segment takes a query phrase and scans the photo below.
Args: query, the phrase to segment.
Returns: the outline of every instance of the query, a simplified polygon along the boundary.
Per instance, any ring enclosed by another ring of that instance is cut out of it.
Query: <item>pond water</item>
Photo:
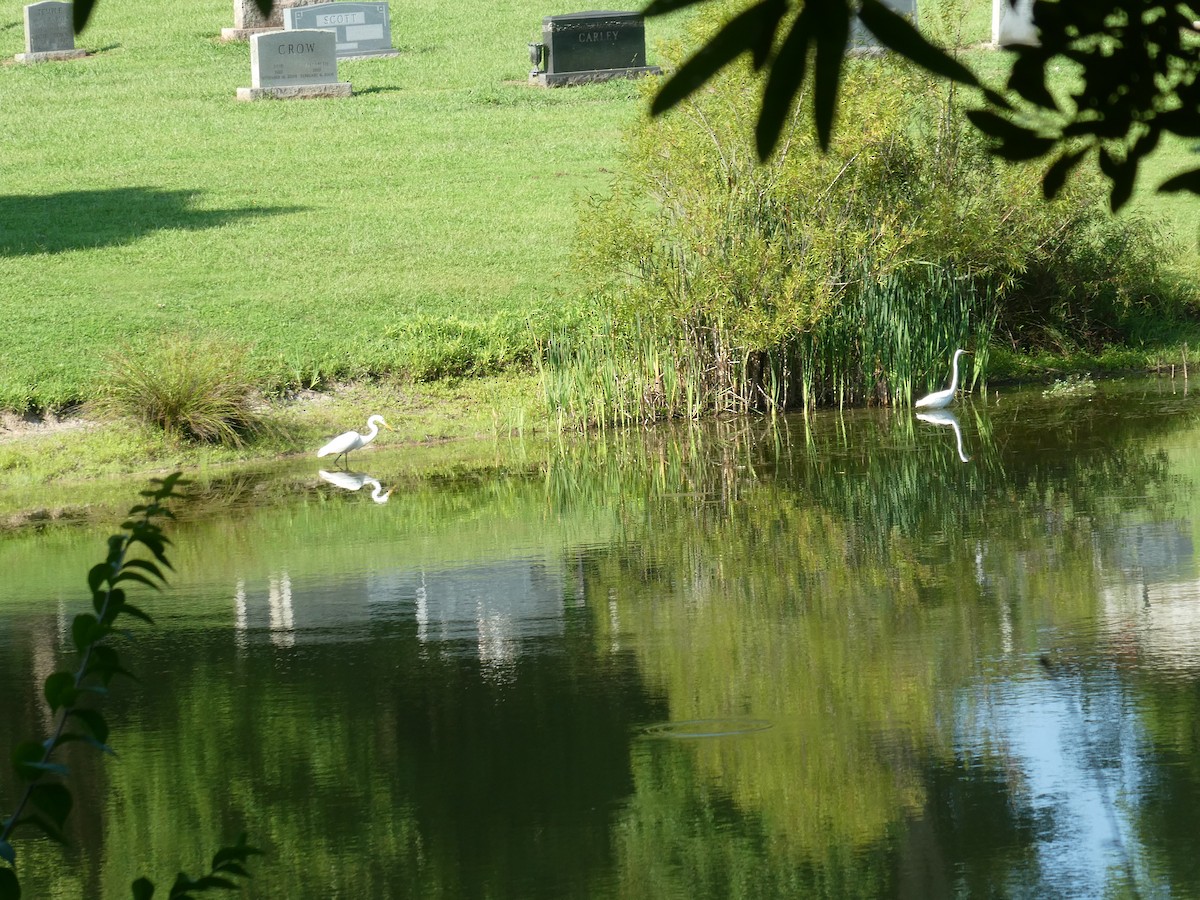
[[[243,475],[214,484],[171,528],[175,574],[166,593],[142,601],[157,619],[120,646],[123,660],[142,680],[119,682],[106,706],[117,758],[71,753],[76,800],[67,850],[37,839],[17,843],[27,897],[122,897],[143,873],[165,889],[180,869],[200,875],[213,850],[244,832],[263,851],[244,896],[303,898],[1161,897],[1200,896],[1200,565],[1195,554],[1200,407],[1181,379],[1099,383],[1094,392],[1060,396],[1016,388],[956,406],[956,419],[871,410],[615,435],[537,455],[520,465],[417,482],[394,475],[384,447],[354,457],[382,487],[322,479],[315,458],[287,478]],[[6,742],[46,733],[40,680],[68,660],[70,618],[86,608],[85,571],[102,557],[105,529],[54,527],[0,537],[0,720]],[[0,793],[11,810],[12,778],[4,773]]]

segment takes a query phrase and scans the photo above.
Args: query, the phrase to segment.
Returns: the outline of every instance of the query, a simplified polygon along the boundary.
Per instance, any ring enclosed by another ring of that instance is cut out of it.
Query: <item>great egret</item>
[[[955,435],[958,455],[961,462],[965,463],[971,461],[964,451],[963,440],[960,425],[953,411],[947,410],[934,410],[926,413],[916,413],[916,419],[935,425],[952,428]]]
[[[937,409],[946,407],[953,401],[958,384],[958,362],[961,355],[969,352],[958,348],[953,355],[952,366],[952,377],[949,387],[944,390],[931,393],[917,400],[914,404],[915,408]]]
[[[334,464],[340,457],[345,456],[348,462],[348,454],[351,450],[360,449],[375,438],[381,425],[389,430],[395,430],[390,427],[381,415],[372,415],[368,420],[369,431],[365,434],[354,431],[348,431],[332,439],[317,452],[317,457],[323,457],[335,453]]]
[[[340,471],[332,472],[324,470],[319,470],[319,476],[324,480],[342,489],[350,491],[356,491],[369,484],[373,486],[371,498],[376,503],[386,503],[392,491],[382,492],[382,484],[370,475],[363,473]]]

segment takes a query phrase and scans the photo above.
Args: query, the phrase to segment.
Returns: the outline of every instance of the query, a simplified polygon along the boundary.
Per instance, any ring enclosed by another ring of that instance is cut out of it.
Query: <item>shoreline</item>
[[[397,454],[403,470],[415,473],[427,468],[431,474],[473,458],[495,458],[497,442],[545,431],[550,422],[541,408],[541,392],[533,375],[509,375],[484,378],[451,379],[425,384],[382,382],[340,384],[323,391],[307,391],[261,402],[261,432],[240,448],[172,442],[148,426],[92,418],[81,408],[42,414],[0,413],[0,531],[31,524],[94,518],[77,512],[97,507],[125,512],[149,479],[182,469],[188,477],[206,479],[237,471],[291,465],[312,455],[333,436],[348,430],[364,430],[367,417],[380,412],[393,428],[362,452]]]
[[[416,383],[392,380],[343,383],[261,400],[262,431],[240,448],[168,442],[160,432],[145,426],[90,417],[83,405],[40,414],[0,411],[0,532],[48,523],[93,520],[101,515],[123,515],[149,479],[182,469],[191,478],[208,481],[231,473],[289,466],[312,455],[333,436],[348,430],[363,430],[368,416],[382,413],[394,430],[382,434],[367,452],[383,452],[408,475],[419,477],[447,471],[496,465],[509,452],[500,445],[541,440],[558,428],[556,420],[547,410],[538,377],[530,372]],[[1148,351],[1114,348],[1099,357],[1031,357],[992,351],[999,375],[989,379],[986,387],[1047,381],[1073,374],[1092,374],[1099,379],[1138,374],[1166,376],[1187,364],[1185,345]]]

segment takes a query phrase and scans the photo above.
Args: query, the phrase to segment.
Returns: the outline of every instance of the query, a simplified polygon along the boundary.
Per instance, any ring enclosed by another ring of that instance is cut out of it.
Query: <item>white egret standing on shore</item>
[[[332,439],[317,452],[317,457],[323,457],[330,454],[335,454],[334,464],[341,457],[345,456],[348,463],[348,454],[351,450],[360,449],[375,438],[381,425],[389,430],[395,430],[390,427],[381,415],[372,415],[368,420],[369,431],[365,434],[354,431],[348,431]]]
[[[958,348],[953,355],[952,366],[952,377],[949,387],[944,390],[931,393],[917,400],[914,404],[914,408],[936,409],[943,408],[949,405],[954,399],[958,384],[958,362],[961,355],[969,352]]]

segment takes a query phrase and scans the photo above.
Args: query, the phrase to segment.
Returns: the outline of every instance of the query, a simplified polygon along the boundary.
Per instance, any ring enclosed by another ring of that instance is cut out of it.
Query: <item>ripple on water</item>
[[[749,734],[765,731],[772,727],[772,723],[766,719],[728,718],[699,719],[673,722],[660,723],[646,727],[646,734],[652,737],[686,739],[714,738]]]

